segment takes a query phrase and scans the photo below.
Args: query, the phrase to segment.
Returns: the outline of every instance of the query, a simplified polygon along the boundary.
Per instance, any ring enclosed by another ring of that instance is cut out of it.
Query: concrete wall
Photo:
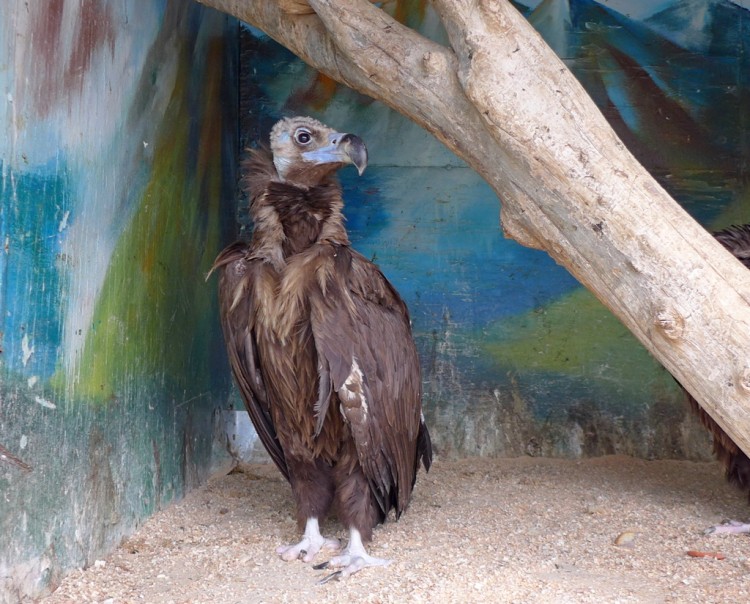
[[[213,431],[228,390],[228,376],[216,314],[215,283],[206,284],[203,277],[217,251],[231,236],[236,177],[236,22],[185,1],[52,0],[3,3],[0,13],[0,457],[0,603],[45,593],[68,568],[90,564],[152,513],[203,479],[222,453],[213,450]]]

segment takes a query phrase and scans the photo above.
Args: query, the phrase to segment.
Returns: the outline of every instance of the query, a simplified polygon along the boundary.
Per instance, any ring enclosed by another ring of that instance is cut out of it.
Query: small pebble
[[[617,536],[614,541],[614,545],[621,547],[634,547],[634,543],[636,535],[636,532],[632,531],[624,531]]]

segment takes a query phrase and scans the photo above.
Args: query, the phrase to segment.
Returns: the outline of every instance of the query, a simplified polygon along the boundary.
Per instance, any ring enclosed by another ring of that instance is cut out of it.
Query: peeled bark
[[[511,4],[500,0],[432,0],[449,35],[451,49],[434,43],[397,22],[365,0],[348,0],[345,12],[337,0],[308,0],[315,14],[301,16],[287,13],[270,0],[201,0],[259,28],[326,75],[383,102],[427,129],[486,179],[501,199],[504,232],[524,245],[545,250],[599,298],[698,401],[743,450],[750,454],[750,315],[750,282],[746,270],[675,202],[626,149],[577,80]]]

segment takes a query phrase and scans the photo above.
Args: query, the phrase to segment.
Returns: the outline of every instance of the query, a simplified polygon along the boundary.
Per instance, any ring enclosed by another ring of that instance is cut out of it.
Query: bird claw
[[[299,543],[290,545],[281,546],[277,548],[277,552],[283,560],[290,561],[300,559],[304,562],[311,562],[321,550],[326,549],[335,551],[341,548],[338,540],[334,539],[324,539],[313,541],[305,536]]]
[[[342,575],[343,571],[339,570],[332,573],[326,576],[317,582],[318,585],[323,585],[327,583],[332,580],[338,580]],[[325,568],[327,565],[327,563],[323,563],[322,565],[318,565],[314,568],[322,567]]]
[[[323,585],[333,580],[337,580],[347,577],[364,568],[371,566],[386,566],[391,563],[391,560],[375,558],[368,555],[350,555],[345,553],[330,560],[313,566],[314,570],[323,570],[332,567],[340,567],[340,569],[326,576],[317,582],[318,585]]]
[[[321,580],[318,584],[323,584],[328,582],[333,579],[337,579],[349,576],[366,567],[379,566],[386,566],[390,564],[391,560],[378,558],[371,556],[367,553],[362,541],[360,532],[354,528],[350,528],[350,537],[348,545],[341,554],[332,558],[327,562],[317,565],[313,568],[320,570],[327,568],[339,568],[339,570]]]
[[[372,557],[363,552],[358,552],[356,555],[345,552],[340,555],[313,566],[314,570],[324,570],[330,568],[338,568],[340,569],[328,575],[319,581],[318,584],[322,585],[332,580],[349,576],[364,568],[372,566],[386,566],[390,564],[391,560]]]
[[[392,561],[388,559],[381,559],[370,556],[365,553],[351,554],[344,552],[344,553],[331,559],[326,563],[319,565],[321,569],[326,568],[338,568],[340,569],[323,580],[327,582],[333,578],[342,578],[347,577],[355,573],[364,568],[376,566],[388,566]]]

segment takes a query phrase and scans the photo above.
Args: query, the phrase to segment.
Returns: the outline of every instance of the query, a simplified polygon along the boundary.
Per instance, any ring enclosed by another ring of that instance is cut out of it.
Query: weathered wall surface
[[[543,253],[527,249],[501,236],[497,200],[489,187],[430,136],[391,111],[316,74],[257,31],[245,41],[249,64],[242,94],[248,109],[244,131],[263,137],[281,114],[309,113],[336,127],[361,134],[370,149],[370,167],[362,178],[344,171],[348,225],[356,248],[377,261],[408,302],[424,365],[426,414],[439,455],[593,455],[618,452],[647,457],[709,457],[707,437],[688,414],[674,381],[600,303]],[[747,39],[750,12],[739,3],[702,0],[652,2],[640,0],[515,2],[569,65],[633,151],[679,201],[708,229],[750,220],[747,179],[749,129]],[[426,1],[405,1],[386,5],[397,17],[436,40],[445,39]]]
[[[0,602],[11,602],[45,592],[70,567],[91,564],[148,515],[203,479],[215,459],[212,435],[229,387],[215,305],[215,285],[203,281],[215,253],[230,237],[236,161],[236,22],[192,3],[165,1],[53,0],[49,2],[5,2],[0,9],[0,450]]]

